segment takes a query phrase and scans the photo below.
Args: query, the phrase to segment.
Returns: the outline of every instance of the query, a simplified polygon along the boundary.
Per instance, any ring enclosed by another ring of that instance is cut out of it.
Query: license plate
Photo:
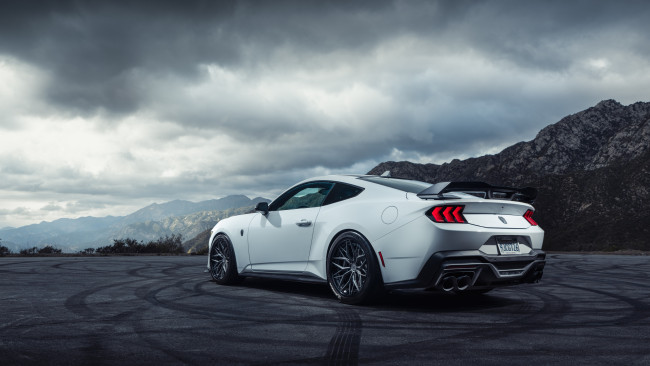
[[[498,240],[497,245],[499,252],[499,254],[504,255],[508,255],[521,254],[521,250],[520,246],[518,242],[513,240],[514,241],[499,241]]]

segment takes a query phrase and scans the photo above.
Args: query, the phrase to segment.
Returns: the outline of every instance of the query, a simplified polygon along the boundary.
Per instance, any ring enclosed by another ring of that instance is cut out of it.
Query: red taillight
[[[455,207],[451,206],[449,206],[444,209],[443,214],[446,222],[455,222],[455,221],[451,214]]]
[[[442,206],[437,206],[439,207],[435,207],[432,211],[431,214],[435,222],[444,222],[444,219],[442,215],[441,216],[441,211],[442,211],[444,207]]]
[[[527,210],[523,216],[532,226],[538,226],[537,222],[532,218],[532,216],[534,212],[531,210]]]
[[[433,208],[429,211],[427,211],[427,216],[433,221],[439,223],[465,223],[466,221],[462,213],[463,213],[464,206],[455,206],[452,205],[448,206],[437,206]]]
[[[462,217],[463,206],[457,206],[453,211],[453,216],[456,222],[460,223],[464,223],[465,221],[463,215]]]

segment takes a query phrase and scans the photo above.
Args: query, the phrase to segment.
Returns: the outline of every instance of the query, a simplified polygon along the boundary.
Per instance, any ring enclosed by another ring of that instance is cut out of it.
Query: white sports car
[[[355,304],[369,301],[384,290],[404,288],[421,288],[449,292],[482,293],[499,286],[536,282],[541,279],[545,262],[545,253],[541,250],[544,232],[532,218],[536,190],[532,188],[519,189],[493,186],[479,182],[448,182],[431,184],[418,181],[392,178],[386,173],[381,176],[359,175],[343,175],[319,177],[303,181],[288,189],[271,203],[258,203],[254,213],[230,217],[221,221],[212,229],[209,245],[208,271],[217,283],[226,285],[236,283],[244,277],[258,276],[301,281],[327,283],[341,302]]]

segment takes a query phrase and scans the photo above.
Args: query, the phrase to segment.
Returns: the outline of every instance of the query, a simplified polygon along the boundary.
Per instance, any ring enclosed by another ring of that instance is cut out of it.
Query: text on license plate
[[[499,251],[500,254],[504,255],[517,254],[521,254],[521,250],[518,242],[511,242],[509,243],[497,243]]]

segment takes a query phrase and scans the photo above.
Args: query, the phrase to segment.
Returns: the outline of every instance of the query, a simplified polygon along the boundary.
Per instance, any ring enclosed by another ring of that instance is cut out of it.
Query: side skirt
[[[274,272],[248,271],[246,270],[242,272],[241,271],[240,276],[249,277],[253,277],[273,279],[292,281],[302,282],[309,283],[315,283],[326,284],[327,281],[311,273],[305,272]]]

